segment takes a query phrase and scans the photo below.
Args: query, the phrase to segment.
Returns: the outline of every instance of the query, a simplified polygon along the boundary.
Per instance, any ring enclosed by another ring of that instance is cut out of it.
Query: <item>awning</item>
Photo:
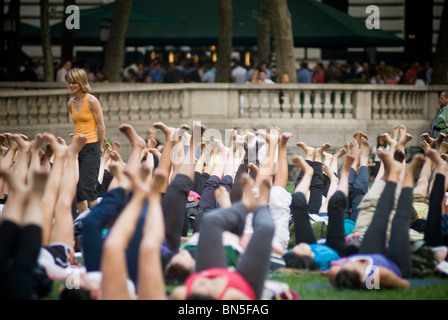
[[[217,0],[134,0],[126,40],[126,46],[173,45],[207,46],[218,44],[219,26],[219,9]],[[289,0],[288,4],[292,19],[294,41],[295,47],[346,47],[368,47],[405,46],[405,41],[393,34],[380,29],[367,29],[363,20],[351,16],[316,0]],[[257,34],[260,0],[233,0],[233,46],[252,46],[257,44]],[[75,30],[75,37],[76,45],[99,45],[99,25],[105,19],[111,17],[114,2],[92,9],[81,10],[80,30]],[[62,23],[58,23],[51,27],[53,43],[60,42]],[[40,43],[40,39],[34,43]]]

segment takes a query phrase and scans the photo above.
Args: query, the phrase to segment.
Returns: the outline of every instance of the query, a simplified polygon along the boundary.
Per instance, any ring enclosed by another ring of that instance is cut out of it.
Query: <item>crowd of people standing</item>
[[[384,61],[370,62],[357,59],[352,62],[327,61],[329,62],[318,61],[312,63],[307,59],[298,62],[297,73],[297,83],[350,83],[430,85],[432,83],[433,65],[428,61],[418,61],[406,62],[400,65],[394,65],[388,64]],[[210,83],[215,82],[215,76],[216,72],[215,65],[211,60],[196,62],[192,59],[181,59],[171,63],[155,59],[136,61],[123,66],[121,72],[121,81],[133,83],[168,83],[191,82],[199,83],[203,82]],[[238,83],[283,83],[280,76],[273,73],[268,62],[255,59],[247,66],[237,59],[231,61],[231,70],[227,82]],[[74,61],[68,60],[54,63],[54,80],[60,82],[65,82],[65,74],[73,67],[85,69],[90,82],[108,82],[100,66],[83,61]],[[21,67],[21,80],[36,81],[43,81],[43,66],[40,59],[29,60]]]

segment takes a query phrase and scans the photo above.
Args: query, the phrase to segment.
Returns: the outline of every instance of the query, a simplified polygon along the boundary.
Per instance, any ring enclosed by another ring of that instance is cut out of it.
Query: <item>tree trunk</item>
[[[276,59],[276,76],[284,73],[288,74],[291,82],[297,82],[296,67],[294,53],[294,46],[291,16],[287,3],[287,0],[270,0],[271,24],[273,32],[275,45]]]
[[[105,51],[104,72],[106,78],[111,82],[120,82],[120,77],[121,69],[123,65],[125,53],[125,40],[127,32],[130,15],[133,3],[133,0],[116,0],[113,11],[110,33],[110,37],[107,43]]]
[[[75,33],[74,29],[70,29],[65,26],[65,21],[68,16],[68,14],[64,12],[63,21],[62,20],[61,53],[61,61],[65,61],[69,60],[73,61],[73,51],[75,40]],[[75,5],[76,4],[76,0],[64,0],[64,8],[66,8],[71,5]]]
[[[432,80],[432,84],[447,84],[448,58],[448,6],[446,0],[443,7],[441,19],[435,56],[434,57],[434,64],[433,62],[434,70]]]
[[[270,0],[262,0],[260,4],[260,14],[258,22],[257,43],[258,50],[257,57],[260,61],[270,62],[271,54],[271,33],[269,3]]]
[[[219,0],[219,17],[220,15],[219,28],[218,52],[218,58],[216,68],[216,75],[215,82],[231,82],[231,72],[230,67],[232,47],[233,25],[232,0]]]
[[[20,68],[21,60],[22,41],[20,23],[20,0],[11,0],[9,4],[8,13],[9,14],[14,17],[14,23],[16,28],[15,32],[7,35],[7,75],[6,77],[8,81],[15,81],[19,80]]]
[[[40,0],[40,19],[41,31],[42,47],[43,55],[44,77],[44,81],[50,82],[54,82],[54,76],[53,59],[51,43],[51,36],[49,24],[49,0]]]

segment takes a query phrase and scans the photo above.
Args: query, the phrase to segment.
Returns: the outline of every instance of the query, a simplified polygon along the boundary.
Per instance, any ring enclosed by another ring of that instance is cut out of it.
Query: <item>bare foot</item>
[[[32,146],[31,142],[29,142],[27,138],[25,139],[23,135],[19,134],[12,134],[10,137],[10,139],[16,143],[18,147],[21,152],[28,152],[30,151]]]
[[[413,139],[413,136],[411,134],[407,133],[403,135],[402,135],[399,142],[399,147],[403,150],[405,150],[405,147],[407,143]]]
[[[323,164],[329,167],[330,166],[333,159],[333,155],[329,153],[324,151],[322,154],[324,158],[324,160]]]
[[[448,149],[448,142],[444,141],[443,141],[440,146],[439,151],[440,154],[444,154],[447,153]]]
[[[67,155],[68,149],[67,145],[58,141],[61,141],[57,139],[53,134],[44,132],[41,136],[42,141],[43,141],[47,142],[50,146],[52,151],[52,154],[56,157],[63,157]]]
[[[441,158],[446,162],[448,162],[448,154],[443,153],[445,154],[440,154]]]
[[[397,140],[393,139],[388,132],[386,132],[380,135],[380,136],[384,138],[387,141],[390,146],[390,150],[395,150],[397,146],[398,143]]]
[[[432,147],[434,146],[435,140],[436,139],[431,138],[429,134],[428,133],[424,133],[420,136],[423,138],[424,138],[427,143]]]
[[[288,141],[293,135],[294,134],[289,132],[285,132],[281,134],[280,139],[280,143],[284,145],[286,145]]]
[[[361,143],[361,131],[357,131],[353,134],[353,138],[357,141],[358,145]]]
[[[393,135],[392,137],[393,139],[398,141],[400,132],[401,125],[400,124],[396,124],[393,128]]]
[[[345,148],[341,148],[332,156],[335,157],[338,159],[346,154],[347,154],[348,150]]]
[[[443,142],[448,136],[446,134],[442,133],[440,133],[438,137],[435,139],[433,145],[431,146],[437,150],[439,149]]]
[[[149,149],[154,148],[157,146],[157,142],[155,138],[151,138],[147,145],[148,150]]]
[[[353,164],[353,163],[357,161],[357,158],[353,155],[347,155],[345,159],[341,168],[341,175],[345,174],[348,175]]]
[[[65,140],[64,138],[63,140],[63,138],[59,136],[56,138],[57,142],[67,147],[68,146]]]
[[[137,134],[137,133],[131,125],[127,124],[121,124],[123,125],[119,126],[119,130],[127,137],[130,142],[132,147],[140,148],[142,149],[146,147],[146,143],[144,139]]]
[[[210,142],[213,151],[213,155],[214,161],[215,164],[222,163],[226,160],[227,153],[226,152],[226,148],[220,139],[214,139]]]
[[[324,164],[323,163],[322,168],[323,172],[329,177],[330,181],[335,181],[337,183],[339,180],[335,174],[330,168],[328,165]]]
[[[223,186],[219,186],[215,191],[215,197],[219,206],[223,208],[227,208],[231,206],[232,204],[230,199],[230,195],[226,188]]]
[[[293,164],[294,164],[298,167],[303,171],[304,171],[304,175],[312,176],[314,174],[314,170],[313,169],[301,156],[297,155],[295,155],[292,159]]]
[[[172,141],[176,142],[181,142],[182,138],[186,132],[190,130],[190,127],[184,123],[177,128],[175,130],[172,137],[171,136]]]
[[[425,140],[424,140],[422,141],[421,141],[420,145],[422,149],[426,152],[429,148],[431,148],[430,144]]]
[[[363,137],[361,137],[361,142],[359,156],[359,165],[362,166],[368,166],[368,162],[370,154],[370,143]]]
[[[431,160],[435,166],[435,168],[436,172],[443,173],[446,165],[446,162],[444,161],[443,160],[438,152],[434,149],[429,149],[425,152],[425,156],[426,156],[431,159]]]
[[[256,164],[250,163],[248,165],[248,169],[251,171],[255,172],[257,175],[259,171],[259,167]]]
[[[87,141],[87,136],[83,134],[79,134],[75,136],[74,136],[70,145],[68,148],[68,154],[72,156],[78,156],[79,152],[85,145]]]
[[[272,126],[268,128],[266,132],[264,131],[257,131],[256,134],[262,136],[269,144],[278,142],[278,138],[279,140],[281,130],[277,127],[274,127]]]
[[[140,199],[143,201],[147,196],[151,187],[144,183],[146,176],[144,167],[139,167],[139,170],[125,170],[127,169],[121,170],[119,166],[113,165],[113,171],[118,177],[123,178],[122,173],[128,178],[121,181],[130,182],[132,186],[133,192],[133,197]]]
[[[264,177],[263,177],[260,182],[259,187],[259,196],[257,200],[258,200],[258,205],[264,206],[268,206],[269,202],[270,190],[271,186],[271,182],[270,178]]]
[[[315,152],[316,154],[316,149],[307,145],[305,142],[300,142],[300,141],[295,144],[300,147],[304,150],[306,155],[305,158],[312,161],[314,160]]]
[[[161,152],[158,150],[154,148],[150,149],[149,148],[149,153],[151,153],[151,154],[159,159],[160,159],[161,155]]]
[[[258,206],[258,202],[255,198],[253,194],[252,190],[254,183],[253,179],[246,173],[242,173],[240,180],[241,184],[243,187],[243,193],[242,202],[246,208],[247,213],[252,212],[253,212],[256,207]]]
[[[109,146],[106,148],[105,148],[102,158],[103,162],[106,163],[110,158],[110,154],[112,151],[112,149],[109,143]]]
[[[356,139],[352,139],[349,143],[349,147],[351,151],[350,155],[352,155],[355,159],[356,160],[352,162],[352,168],[357,171],[358,169],[359,164],[360,148],[360,144],[359,146]]]
[[[171,134],[175,128],[170,127],[165,124],[162,122],[155,122],[154,124],[153,122],[153,127],[160,130],[165,134],[167,140],[168,139],[171,137]]]
[[[402,186],[404,188],[413,188],[414,186],[415,174],[416,170],[422,166],[425,160],[424,154],[418,153],[413,156],[413,157],[411,161],[406,165],[405,174]]]
[[[401,173],[402,167],[401,163],[394,159],[394,156],[390,153],[386,151],[382,150],[378,150],[378,155],[383,162],[384,166],[384,173],[383,177],[386,181],[397,182],[399,181],[399,178]]]
[[[346,153],[351,154],[352,152],[350,148],[350,144],[349,141],[345,141],[344,144],[344,148],[346,151]]]
[[[6,136],[4,134],[0,134],[0,144],[1,146],[6,139]]]
[[[123,167],[127,164],[123,161],[123,160],[121,156],[118,152],[114,151],[110,151],[109,155],[110,155],[111,160],[116,164],[114,165],[119,165]]]
[[[165,183],[168,178],[163,172],[156,172],[154,175],[151,186],[151,192],[154,192],[161,193],[161,192],[165,185]]]
[[[320,147],[316,149],[315,156],[315,161],[317,157],[318,158],[317,160],[321,161],[322,154],[331,147],[331,144],[329,143],[325,143],[320,146]]]
[[[117,185],[121,187],[126,190],[130,190],[131,189],[133,185],[131,179],[130,181],[129,175],[135,175],[136,173],[129,172],[125,175],[125,166],[123,165],[118,161],[114,162],[112,162],[110,166],[110,171],[114,177],[115,178],[113,179],[117,181]],[[115,152],[113,151],[112,150],[111,154]]]

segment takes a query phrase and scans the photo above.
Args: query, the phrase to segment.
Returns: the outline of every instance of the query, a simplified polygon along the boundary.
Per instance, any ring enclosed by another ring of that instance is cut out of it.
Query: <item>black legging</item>
[[[168,248],[173,251],[177,251],[180,245],[181,237],[184,225],[185,224],[186,208],[188,194],[191,189],[193,182],[189,177],[183,174],[177,174],[174,179],[170,184],[165,193],[162,200],[162,207],[164,215],[166,228],[166,243]]]
[[[309,189],[308,213],[318,213],[322,204],[322,197],[324,193],[324,180],[323,176],[322,163],[314,161],[306,160],[307,163],[312,167],[314,171]],[[299,175],[296,181],[295,186],[299,185],[304,173],[303,169],[299,174]]]
[[[236,202],[241,201],[243,194],[243,186],[241,183],[241,178],[244,173],[248,173],[255,181],[256,175],[256,171],[255,173],[252,169],[249,173],[249,153],[248,144],[244,142],[245,155],[240,164],[234,177],[234,181],[230,193],[230,198],[232,203]],[[258,142],[256,142],[255,148],[250,148],[250,152],[254,153],[255,157],[255,161],[254,162],[257,167],[260,165],[257,154],[258,146]]]
[[[209,174],[206,172],[201,173],[197,171],[195,171],[194,182],[193,180],[192,190],[199,194],[200,195],[202,195],[206,181],[210,178],[210,174]]]
[[[6,220],[0,226],[0,299],[17,300],[28,300],[33,299],[34,292],[33,271],[37,264],[37,260],[41,247],[42,231],[40,226],[31,224],[21,227],[10,221]]]
[[[439,246],[443,244],[442,237],[442,214],[441,216],[442,204],[443,198],[445,194],[445,176],[440,174],[436,174],[433,185],[430,195],[429,200],[429,205],[428,214],[425,226],[424,235],[424,240],[428,246]]]
[[[196,272],[215,267],[227,268],[227,261],[224,247],[222,241],[222,235],[223,231],[229,231],[241,235],[244,229],[246,211],[245,207],[240,201],[228,208],[219,208],[205,213],[200,228],[200,234],[197,251],[196,262]],[[274,233],[275,225],[268,206],[260,206],[254,210],[253,225],[254,232],[245,252],[239,261],[235,271],[243,276],[253,289],[257,298],[260,298],[263,290],[264,282],[268,273],[270,263],[271,243]]]
[[[408,187],[402,188],[400,196],[398,200],[396,212],[392,222],[391,233],[388,249],[385,248],[388,223],[390,214],[394,204],[395,192],[397,184],[393,182],[387,181],[384,189],[380,197],[373,217],[370,226],[366,232],[360,247],[359,253],[376,253],[383,254],[394,262],[400,270],[403,278],[409,278],[412,265],[409,232],[410,219],[412,210],[413,189]]]
[[[328,205],[328,215],[329,219],[326,240],[325,244],[337,252],[342,257],[346,255],[345,234],[343,220],[343,216],[347,201],[346,196],[340,191],[336,191],[330,199]],[[311,226],[305,195],[301,192],[297,192],[292,196],[291,212],[293,217],[295,232],[296,244],[303,242],[310,244],[317,243]]]

